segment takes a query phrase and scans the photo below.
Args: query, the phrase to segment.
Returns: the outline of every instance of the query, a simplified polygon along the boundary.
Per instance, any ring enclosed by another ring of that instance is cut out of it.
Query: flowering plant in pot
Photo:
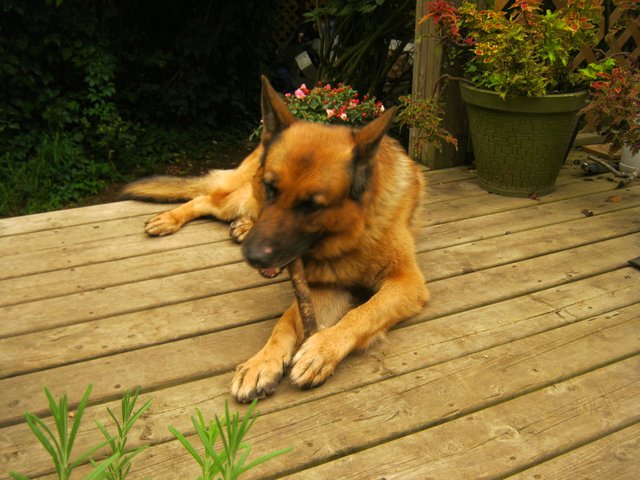
[[[627,174],[640,167],[640,70],[635,62],[630,62],[625,66],[617,66],[610,72],[600,72],[596,74],[596,80],[591,83],[591,101],[581,112],[589,113],[596,125],[598,132],[604,136],[606,141],[611,143],[611,150],[615,151],[622,148],[621,169]]]
[[[304,120],[325,123],[347,123],[353,125],[364,125],[379,116],[385,109],[384,105],[373,97],[365,95],[361,98],[358,92],[350,86],[339,83],[336,88],[328,84],[319,83],[310,89],[304,83],[293,92],[285,94],[285,102],[294,115]]]
[[[597,26],[602,18],[602,0],[569,0],[553,12],[545,9],[543,0],[516,0],[505,10],[481,9],[474,3],[464,1],[459,8],[445,0],[427,1],[427,13],[421,21],[434,21],[446,56],[462,68],[464,78],[460,85],[462,99],[467,105],[475,161],[481,185],[489,191],[512,196],[542,195],[551,191],[574,136],[578,120],[577,112],[586,104],[588,79],[584,72],[573,70],[571,64],[573,57],[584,47],[597,44]],[[515,116],[523,109],[523,116]]]
[[[348,124],[354,126],[361,126],[377,118],[385,109],[384,105],[374,97],[364,95],[361,99],[358,92],[350,86],[339,83],[336,87],[320,82],[309,89],[304,83],[292,93],[285,93],[284,98],[285,102],[290,110],[296,117],[306,121],[330,124]],[[252,133],[252,138],[259,138],[262,133],[262,124]]]

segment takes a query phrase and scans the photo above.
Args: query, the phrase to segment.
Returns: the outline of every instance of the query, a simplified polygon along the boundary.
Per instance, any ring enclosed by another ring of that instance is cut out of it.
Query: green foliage
[[[581,113],[589,113],[596,124],[599,133],[605,136],[607,142],[611,142],[611,151],[617,150],[624,144],[630,147],[633,153],[640,152],[640,71],[637,65],[631,63],[625,66],[613,68],[610,72],[600,72],[596,74],[597,79],[591,85],[591,102],[583,109]]]
[[[84,411],[87,405],[92,387],[90,384],[79,404],[70,427],[68,423],[70,415],[67,396],[63,395],[57,403],[49,390],[45,387],[45,393],[47,397],[51,414],[55,423],[55,434],[43,420],[31,413],[25,413],[25,419],[27,424],[42,445],[50,455],[54,464],[59,480],[68,480],[73,470],[88,459],[98,450],[107,444],[108,440],[85,452],[74,461],[71,460],[73,448]],[[95,464],[94,470],[87,476],[87,480],[101,480],[106,478],[106,471],[118,458],[118,452],[114,454],[99,464]],[[12,472],[11,477],[17,480],[28,480],[28,477],[18,473]]]
[[[230,122],[252,124],[258,114],[259,74],[266,62],[271,37],[269,15],[278,0],[254,0],[243,2],[216,2],[212,0],[194,0],[175,2],[168,0],[131,2],[124,0],[87,2],[83,0],[3,0],[0,9],[0,215],[27,213],[58,208],[94,192],[105,184],[134,172],[148,173],[156,163],[167,161],[207,128],[208,135]]]
[[[442,105],[433,99],[420,98],[418,95],[400,96],[399,114],[396,117],[401,126],[416,128],[415,143],[415,147],[419,149],[423,148],[426,143],[430,143],[440,150],[444,141],[457,148],[457,139],[442,127],[442,121],[443,109]]]
[[[108,465],[106,480],[124,480],[127,476],[131,468],[131,462],[133,458],[146,449],[149,445],[144,445],[135,449],[131,449],[127,448],[127,436],[135,423],[145,412],[151,406],[151,400],[149,400],[136,411],[134,412],[135,405],[137,401],[140,390],[139,388],[133,395],[128,391],[126,391],[121,401],[121,410],[119,419],[108,407],[107,411],[116,426],[117,432],[117,436],[112,436],[103,424],[96,420],[96,424],[106,439],[112,452],[116,457],[115,461]]]
[[[114,178],[112,167],[107,162],[93,161],[84,155],[81,145],[68,133],[59,131],[49,134],[20,135],[11,141],[12,146],[22,146],[24,149],[14,148],[0,156],[0,206],[3,211],[8,212],[20,205],[25,213],[31,213],[58,208],[85,196],[97,193],[100,189],[104,188],[108,180]]]
[[[354,86],[357,90],[373,95],[380,96],[389,72],[398,59],[403,55],[404,49],[413,39],[415,24],[415,2],[411,0],[331,0],[305,14],[307,21],[312,22],[320,38],[318,53],[318,78],[309,80],[335,83],[342,81]]]
[[[140,388],[133,394],[127,390],[121,400],[120,417],[107,408],[108,413],[116,427],[117,434],[112,436],[104,425],[96,419],[96,424],[106,440],[72,460],[72,451],[92,388],[89,384],[73,416],[69,410],[67,395],[63,395],[57,403],[49,390],[45,388],[51,415],[55,424],[55,434],[42,419],[31,413],[25,413],[25,419],[28,426],[51,457],[59,480],[68,480],[73,470],[83,463],[90,462],[93,468],[85,480],[124,480],[129,475],[133,458],[146,449],[148,444],[132,449],[127,447],[127,437],[136,422],[145,414],[151,404],[150,399],[136,410]],[[292,449],[281,449],[248,461],[253,446],[244,440],[259,415],[253,413],[258,400],[253,400],[242,419],[237,412],[231,413],[227,402],[222,420],[217,416],[207,423],[200,410],[196,409],[197,416],[192,417],[192,423],[204,449],[202,456],[185,436],[171,426],[167,427],[199,465],[203,474],[197,480],[212,480],[217,477],[226,480],[234,480],[247,471],[279,455],[287,453]],[[91,456],[104,446],[109,446],[112,454],[100,463],[94,461]],[[11,471],[10,476],[15,480],[29,480],[27,476]],[[221,444],[217,451],[216,444],[219,439]],[[70,426],[68,420],[72,416],[73,420]]]
[[[547,10],[542,0],[515,0],[506,11],[481,10],[472,2],[464,1],[458,9],[452,3],[444,0],[427,1],[427,14],[421,21],[430,19],[436,23],[449,51],[454,51],[458,60],[464,64],[465,76],[478,87],[496,91],[503,97],[507,95],[538,96],[554,92],[566,92],[586,87],[585,77],[572,71],[570,60],[584,47],[597,45],[597,27],[602,18],[603,9],[601,0],[589,2],[570,0],[554,11]]]
[[[242,441],[258,416],[253,413],[257,400],[253,400],[242,419],[238,413],[231,414],[227,402],[225,402],[225,414],[222,420],[217,416],[207,423],[199,409],[196,416],[191,419],[199,439],[204,448],[203,455],[199,454],[195,447],[178,431],[173,427],[169,427],[170,432],[175,436],[201,467],[202,474],[196,480],[213,480],[219,474],[223,480],[235,480],[243,473],[277,456],[288,452],[292,449],[283,449],[268,453],[246,464],[252,449],[251,445]],[[219,438],[221,443],[221,448],[217,451],[215,446]]]

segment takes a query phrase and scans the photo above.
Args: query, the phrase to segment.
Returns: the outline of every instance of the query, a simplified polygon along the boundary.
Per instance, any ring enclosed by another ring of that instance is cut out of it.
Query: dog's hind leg
[[[148,220],[145,225],[145,231],[151,236],[162,236],[174,233],[180,229],[184,224],[194,219],[205,216],[211,216],[223,221],[236,221],[230,232],[235,241],[242,241],[251,228],[258,212],[258,203],[254,196],[252,182],[259,164],[259,148],[246,158],[238,168],[231,170],[215,170],[209,173],[206,179],[208,190],[206,194],[199,195],[187,202],[174,209],[157,215]]]
[[[145,225],[146,233],[153,236],[162,236],[174,233],[180,229],[184,224],[194,219],[206,216],[211,216],[223,221],[236,221],[231,230],[232,237],[237,241],[242,241],[250,229],[257,214],[258,206],[253,194],[251,183],[247,183],[234,190],[230,190],[223,186],[216,188],[209,194],[198,196],[174,209],[157,215],[148,220]]]

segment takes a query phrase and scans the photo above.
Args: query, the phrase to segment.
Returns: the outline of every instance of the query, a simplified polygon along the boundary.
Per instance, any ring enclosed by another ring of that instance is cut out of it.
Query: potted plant
[[[340,83],[336,87],[320,82],[310,88],[304,83],[294,91],[284,94],[284,100],[290,110],[296,117],[306,121],[330,124],[347,124],[358,127],[370,122],[379,116],[385,109],[384,105],[374,97],[365,95],[362,99],[357,91],[350,86]],[[252,134],[250,138],[257,138],[261,136],[263,128],[261,124]]]
[[[598,132],[604,136],[606,141],[611,143],[611,151],[621,150],[620,170],[629,174],[640,171],[640,70],[635,62],[631,61],[625,66],[617,66],[610,72],[600,72],[596,74],[596,80],[591,83],[591,100],[581,113],[589,113],[596,125]]]
[[[481,9],[474,3],[464,1],[459,8],[445,0],[427,1],[427,13],[423,19],[435,22],[446,56],[462,66],[464,80],[460,84],[462,100],[466,102],[476,166],[481,186],[491,192],[512,196],[539,196],[551,191],[575,135],[579,112],[588,101],[587,80],[585,74],[571,69],[571,60],[583,47],[596,45],[597,26],[602,17],[602,1],[567,0],[564,5],[552,12],[544,8],[542,0],[516,0],[505,10]]]

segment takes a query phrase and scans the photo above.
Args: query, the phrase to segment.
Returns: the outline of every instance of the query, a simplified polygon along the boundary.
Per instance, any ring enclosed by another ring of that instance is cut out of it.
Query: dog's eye
[[[273,183],[267,182],[263,182],[263,185],[266,197],[268,201],[274,200],[278,193],[277,189]]]
[[[318,203],[313,197],[306,199],[302,200],[297,204],[296,208],[300,211],[304,213],[313,213],[325,208],[326,205]]]

